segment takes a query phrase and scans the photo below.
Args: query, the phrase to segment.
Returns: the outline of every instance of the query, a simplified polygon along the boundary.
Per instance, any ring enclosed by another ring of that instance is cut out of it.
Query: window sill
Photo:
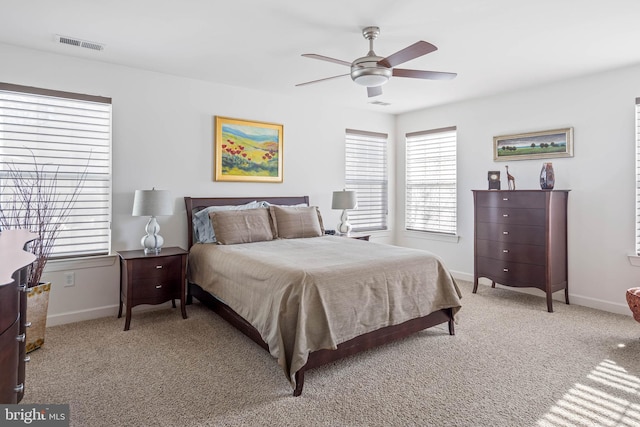
[[[113,266],[117,260],[117,255],[105,255],[86,257],[69,258],[56,260],[54,259],[47,262],[45,269],[46,272],[55,272],[91,268],[106,267]]]
[[[407,238],[412,238],[424,240],[430,240],[446,242],[453,243],[459,243],[460,235],[452,235],[436,233],[424,232],[406,231],[405,229],[404,234]]]
[[[640,256],[638,255],[632,254],[634,255],[628,255],[628,259],[631,265],[636,267],[640,267]]]

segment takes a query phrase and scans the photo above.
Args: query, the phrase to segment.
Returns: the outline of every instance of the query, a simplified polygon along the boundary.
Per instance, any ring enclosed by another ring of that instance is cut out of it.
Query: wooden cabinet
[[[143,250],[119,251],[121,269],[119,319],[122,314],[123,302],[126,306],[126,317],[124,331],[129,330],[131,318],[131,309],[137,305],[146,304],[159,304],[171,300],[175,309],[175,299],[180,299],[181,305],[182,317],[186,319],[185,296],[186,291],[185,284],[186,266],[188,252],[178,247],[163,248],[159,254],[145,254]]]
[[[0,378],[0,404],[15,404],[21,401],[24,394],[25,380],[25,364],[28,360],[25,347],[25,335],[28,325],[26,315],[26,284],[28,267],[35,259],[35,255],[22,250],[28,242],[34,239],[38,236],[26,230],[5,230],[0,233]]]
[[[477,292],[479,278],[484,277],[492,280],[492,288],[497,283],[505,286],[538,288],[546,293],[548,311],[553,312],[552,293],[564,289],[566,303],[569,304],[567,262],[567,212],[568,190],[474,190],[474,285],[473,294]]]

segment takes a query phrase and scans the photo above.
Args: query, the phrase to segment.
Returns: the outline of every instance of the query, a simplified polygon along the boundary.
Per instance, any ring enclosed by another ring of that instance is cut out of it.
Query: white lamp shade
[[[355,191],[349,191],[346,190],[342,191],[334,191],[333,194],[332,205],[332,209],[354,209],[357,205],[357,197]]]
[[[135,192],[132,216],[152,216],[173,215],[173,201],[168,190],[136,190]]]

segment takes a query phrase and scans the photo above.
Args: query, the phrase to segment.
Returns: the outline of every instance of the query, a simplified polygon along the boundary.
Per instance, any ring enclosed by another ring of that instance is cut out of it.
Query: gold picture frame
[[[263,182],[279,183],[283,182],[283,125],[278,124],[216,116],[214,116],[215,129],[214,140],[214,181]]]
[[[543,131],[493,137],[493,147],[494,161],[502,161],[521,160],[538,159],[560,157],[573,157],[573,128],[565,128],[561,129]]]

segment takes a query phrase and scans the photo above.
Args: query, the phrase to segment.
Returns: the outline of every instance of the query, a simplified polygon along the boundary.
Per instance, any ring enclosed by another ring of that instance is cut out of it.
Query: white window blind
[[[405,211],[405,228],[409,230],[449,234],[456,234],[457,213],[456,164],[456,127],[445,128],[406,134],[406,188]]]
[[[36,168],[41,172],[41,179],[57,194],[54,215],[64,208],[64,203],[77,188],[81,174],[87,173],[75,202],[60,230],[51,253],[52,258],[105,254],[110,250],[111,164],[111,99],[0,83],[0,203],[3,209],[14,209],[9,214],[19,218],[29,214],[20,205],[13,203],[14,187],[11,170],[28,179]]]
[[[345,189],[355,191],[357,195],[357,209],[349,211],[349,221],[353,227],[353,231],[387,230],[388,198],[387,156],[387,134],[347,129],[346,134]]]
[[[635,108],[636,112],[636,253],[640,256],[640,98],[636,98],[636,104]]]

